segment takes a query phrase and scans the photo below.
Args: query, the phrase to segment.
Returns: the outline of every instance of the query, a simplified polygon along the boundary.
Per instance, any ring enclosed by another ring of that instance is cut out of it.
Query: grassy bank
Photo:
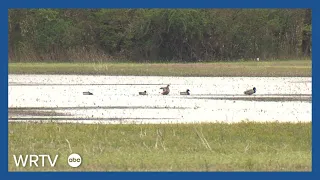
[[[255,61],[247,62],[228,62],[206,63],[191,63],[187,64],[179,63],[174,63],[166,64],[162,63],[148,64],[126,63],[9,63],[9,73],[12,74],[89,74],[112,75],[128,75],[151,76],[210,76],[214,77],[219,76],[236,76],[269,77],[283,77],[298,76],[307,77],[311,76],[311,60],[291,60],[289,61],[265,61],[253,62]]]
[[[244,122],[236,124],[222,124],[218,123],[206,124],[179,124],[157,125],[98,125],[60,124],[50,123],[46,124],[18,123],[9,123],[9,171],[43,171],[118,171],[311,171],[311,123],[299,123],[295,124],[285,123],[250,123]],[[54,156],[60,154],[55,168],[47,167],[18,168],[14,165],[13,154],[50,154]],[[67,158],[72,152],[80,154],[83,160],[81,166],[77,168],[68,167]]]

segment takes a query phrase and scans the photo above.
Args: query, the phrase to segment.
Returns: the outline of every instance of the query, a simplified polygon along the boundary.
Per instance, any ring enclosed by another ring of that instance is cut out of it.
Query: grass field
[[[137,125],[93,125],[42,123],[37,124],[29,123],[9,123],[9,171],[136,171],[308,171],[312,170],[311,161],[312,157],[311,150],[311,123],[259,123],[243,122],[235,124],[225,124],[221,123],[203,124]],[[26,154],[44,154],[59,155],[56,167],[18,168],[14,166],[13,155]],[[72,152],[80,154],[83,160],[81,166],[77,168],[68,167],[67,158]]]
[[[168,64],[162,63],[147,64],[133,63],[9,63],[9,73],[12,74],[89,74],[112,75],[124,75],[147,76],[210,76],[214,77],[223,76],[237,76],[260,77],[289,77],[294,76],[307,77],[311,76],[311,60],[287,60],[285,61],[261,61],[257,62],[253,61],[247,62],[227,62],[205,63],[190,63],[186,64],[180,63],[172,63]]]

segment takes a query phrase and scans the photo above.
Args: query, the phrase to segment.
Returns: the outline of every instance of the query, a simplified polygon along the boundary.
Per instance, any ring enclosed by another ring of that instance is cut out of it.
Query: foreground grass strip
[[[289,77],[294,76],[307,77],[311,76],[311,60],[292,60],[290,61],[279,61],[251,62],[228,62],[206,63],[190,63],[186,64],[180,63],[172,63],[168,64],[162,63],[149,64],[127,63],[9,63],[9,74],[74,74],[97,75],[124,75],[147,76],[205,76],[209,77],[230,76],[232,77],[237,76],[260,77]]]
[[[209,124],[179,124],[157,125],[99,125],[42,123],[9,123],[9,171],[311,171],[311,123],[258,123],[242,122],[244,123],[232,124],[215,123]],[[54,156],[59,153],[59,158],[55,167],[16,167],[12,156],[21,154],[50,154]],[[67,163],[67,158],[72,152],[80,154],[83,160],[81,166],[77,168],[71,168]]]

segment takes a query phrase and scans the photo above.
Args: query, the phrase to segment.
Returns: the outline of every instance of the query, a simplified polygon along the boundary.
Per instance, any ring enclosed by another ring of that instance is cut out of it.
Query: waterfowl
[[[168,95],[170,91],[169,86],[171,85],[167,85],[167,87],[162,87],[159,89],[163,89],[163,92],[160,94],[164,95]]]
[[[145,91],[143,92],[139,92],[139,95],[147,95],[147,92]]]
[[[243,93],[247,95],[251,95],[255,93],[256,93],[256,88],[255,87],[252,89],[247,90]]]
[[[184,92],[180,92],[180,95],[190,95],[190,91],[189,93],[190,90],[188,89]]]
[[[88,91],[87,92],[83,92],[83,95],[92,95],[94,94]]]

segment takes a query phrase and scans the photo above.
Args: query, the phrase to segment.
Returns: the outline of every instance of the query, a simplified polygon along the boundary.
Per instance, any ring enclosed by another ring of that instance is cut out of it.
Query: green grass
[[[257,123],[241,122],[243,123],[231,124],[218,123],[200,124],[134,125],[97,125],[42,123],[9,123],[9,171],[308,171],[312,170],[311,161],[312,157],[311,150],[311,123]],[[54,156],[60,154],[55,168],[47,167],[18,168],[14,165],[13,154],[50,154]],[[80,154],[83,160],[81,166],[77,168],[68,167],[67,158],[72,152]]]
[[[307,77],[311,76],[311,60],[287,60],[285,61],[261,61],[257,62],[253,61],[247,62],[227,62],[205,63],[190,63],[186,64],[182,63],[171,63],[167,64],[163,63],[144,64],[136,63],[9,63],[9,73],[12,74],[84,74],[115,75],[128,75],[151,76],[210,76],[214,77],[223,76],[238,76],[261,77],[285,77],[298,76]]]

